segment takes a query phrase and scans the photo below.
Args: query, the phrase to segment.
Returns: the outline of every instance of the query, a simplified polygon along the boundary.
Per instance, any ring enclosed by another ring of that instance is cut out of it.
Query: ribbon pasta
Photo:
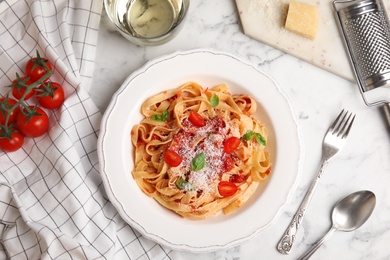
[[[135,149],[135,166],[132,174],[140,189],[163,206],[186,218],[195,219],[203,219],[222,210],[226,215],[240,208],[253,195],[260,183],[268,177],[271,167],[269,155],[266,149],[267,131],[261,123],[252,117],[258,107],[255,101],[248,95],[232,95],[227,85],[222,84],[209,89],[205,89],[195,82],[188,82],[177,88],[168,90],[151,97],[142,104],[141,111],[145,118],[131,129],[131,139]],[[227,153],[224,149],[228,137],[235,137],[240,142],[233,152]],[[177,166],[170,166],[164,156],[168,151],[174,151],[180,161]],[[190,119],[190,115],[195,112],[205,120],[204,126],[195,126]],[[231,192],[226,194],[226,189]]]

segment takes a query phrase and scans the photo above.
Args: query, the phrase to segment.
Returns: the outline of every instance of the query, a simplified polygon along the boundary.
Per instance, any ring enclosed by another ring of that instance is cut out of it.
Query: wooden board
[[[300,0],[298,1],[316,6],[318,11],[319,21],[317,37],[313,40],[308,39],[286,30],[284,24],[290,0],[235,0],[244,32],[248,36],[314,65],[351,81],[355,81],[339,31],[337,26],[336,19],[333,9],[333,0]],[[390,0],[385,0],[384,2],[388,16],[390,12]]]

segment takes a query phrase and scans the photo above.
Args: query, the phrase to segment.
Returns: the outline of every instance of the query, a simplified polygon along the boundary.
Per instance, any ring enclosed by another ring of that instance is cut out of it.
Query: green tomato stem
[[[47,71],[39,80],[35,82],[30,85],[25,85],[26,89],[26,90],[18,101],[18,102],[14,104],[11,108],[7,110],[7,115],[5,119],[5,126],[1,128],[7,133],[10,131],[8,124],[10,116],[14,110],[20,106],[21,104],[26,110],[27,108],[28,113],[31,113],[31,111],[28,107],[25,102],[25,99],[28,93],[41,84],[47,79],[51,77],[54,73],[53,71],[49,69],[45,63],[44,64],[45,68],[46,66]],[[19,83],[21,79],[19,75],[16,72],[17,82]]]

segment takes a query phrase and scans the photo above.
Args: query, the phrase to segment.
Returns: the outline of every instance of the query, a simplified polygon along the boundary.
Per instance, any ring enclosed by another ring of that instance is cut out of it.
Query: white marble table
[[[390,259],[390,228],[390,144],[389,133],[378,108],[366,107],[355,84],[345,80],[249,38],[243,34],[234,1],[215,1],[199,0],[192,1],[186,23],[183,30],[175,39],[168,43],[157,47],[142,47],[136,46],[124,39],[110,24],[104,11],[100,28],[95,71],[90,94],[97,105],[103,113],[112,96],[128,75],[151,59],[179,50],[186,50],[198,48],[214,48],[238,55],[259,66],[261,70],[273,77],[289,98],[300,129],[303,143],[304,158],[298,183],[291,192],[287,206],[277,220],[268,228],[252,239],[238,246],[225,250],[197,255],[186,252],[170,252],[171,259],[295,259],[302,254],[330,228],[331,223],[330,216],[333,205],[344,196],[355,191],[365,189],[373,191],[377,196],[377,206],[371,218],[357,231],[348,233],[336,232],[330,240],[316,252],[313,259]],[[276,249],[276,245],[295,212],[319,166],[321,155],[321,147],[322,139],[330,123],[343,107],[354,112],[357,117],[346,146],[328,166],[307,211],[294,248],[289,256],[280,254]]]

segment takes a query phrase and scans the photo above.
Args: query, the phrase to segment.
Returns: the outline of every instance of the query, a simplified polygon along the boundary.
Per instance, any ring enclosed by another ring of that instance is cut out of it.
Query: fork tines
[[[344,108],[337,117],[329,129],[332,133],[337,135],[338,138],[341,134],[342,139],[346,138],[352,126],[353,122],[355,118],[355,115],[347,111],[346,110],[344,114]]]

